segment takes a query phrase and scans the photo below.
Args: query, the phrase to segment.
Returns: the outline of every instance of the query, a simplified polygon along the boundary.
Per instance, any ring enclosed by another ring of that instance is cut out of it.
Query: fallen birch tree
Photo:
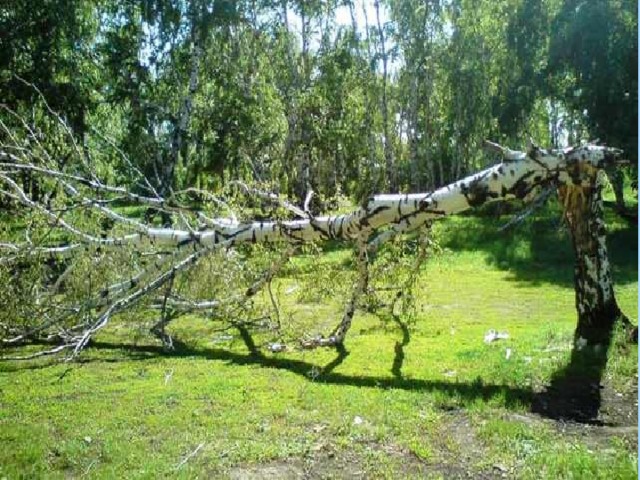
[[[341,345],[350,327],[359,299],[367,291],[369,280],[369,255],[395,236],[426,228],[434,220],[497,200],[528,199],[557,188],[572,235],[576,254],[575,286],[578,315],[578,335],[594,341],[621,316],[613,291],[602,216],[601,183],[604,169],[614,166],[621,153],[619,149],[591,144],[560,150],[544,150],[530,142],[525,152],[515,151],[487,141],[486,147],[500,155],[502,162],[430,193],[375,195],[350,213],[328,216],[313,216],[308,209],[310,194],[302,209],[274,195],[239,183],[235,186],[247,196],[275,204],[290,217],[256,221],[241,221],[223,199],[195,189],[158,191],[123,155],[122,159],[138,181],[135,189],[117,186],[102,179],[61,119],[58,119],[74,162],[60,162],[40,140],[41,134],[16,115],[23,131],[17,133],[2,122],[2,144],[0,148],[0,194],[17,214],[6,227],[0,249],[0,264],[6,282],[31,290],[31,304],[18,321],[0,323],[1,343],[7,346],[45,340],[56,344],[19,358],[65,353],[73,359],[115,315],[126,312],[142,302],[161,313],[152,330],[170,347],[172,338],[164,330],[171,320],[188,313],[229,312],[229,305],[240,308],[273,279],[299,245],[334,240],[356,244],[357,277],[339,324],[331,334],[302,341],[302,347]],[[235,250],[245,244],[270,244],[282,251],[243,292],[233,292],[214,298],[181,296],[173,287],[180,277],[210,256],[217,256],[224,262],[233,262]],[[104,271],[105,283],[68,295],[61,295],[67,280],[82,258],[85,268]],[[171,228],[154,225],[152,216],[139,216],[140,209],[156,212],[171,220]],[[217,216],[192,205],[194,195],[212,205],[211,212],[227,212]],[[49,193],[36,195],[27,190],[25,179],[38,182]],[[45,275],[47,265],[60,269],[44,281],[36,275]],[[3,299],[5,315],[12,310],[11,298]],[[116,261],[110,252],[127,252]],[[36,271],[24,281],[25,270]],[[12,315],[21,316],[19,307]]]

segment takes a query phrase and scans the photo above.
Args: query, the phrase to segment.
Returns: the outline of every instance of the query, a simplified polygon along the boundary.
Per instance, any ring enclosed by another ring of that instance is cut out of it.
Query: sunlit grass
[[[572,253],[568,237],[552,211],[502,234],[496,228],[505,221],[488,216],[450,218],[434,228],[443,250],[431,257],[420,273],[413,316],[402,316],[399,324],[384,310],[357,314],[345,345],[347,356],[332,350],[303,351],[294,348],[274,355],[263,348],[255,353],[236,330],[216,332],[209,321],[193,317],[179,320],[171,330],[184,343],[175,354],[164,355],[153,338],[133,335],[128,326],[115,321],[81,357],[80,363],[0,363],[0,477],[94,478],[225,477],[238,469],[296,460],[318,478],[362,471],[369,477],[450,477],[462,472],[529,478],[636,478],[636,445],[615,434],[594,442],[600,433],[572,434],[559,430],[553,421],[530,415],[532,397],[569,362],[576,319],[572,281]],[[340,317],[352,277],[349,249],[332,248],[317,264],[313,255],[298,257],[277,282],[283,324],[296,333],[327,333]],[[612,217],[608,226],[617,247],[612,253],[619,305],[632,320],[637,319],[637,230]],[[620,341],[614,345],[604,378],[629,402],[637,402],[637,349]],[[482,340],[489,329],[508,333],[509,339],[487,344]],[[257,348],[274,338],[271,332],[253,336]]]

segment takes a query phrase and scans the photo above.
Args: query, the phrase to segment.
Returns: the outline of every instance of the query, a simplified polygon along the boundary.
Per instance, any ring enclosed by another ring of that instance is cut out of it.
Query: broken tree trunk
[[[140,193],[103,183],[92,170],[79,174],[77,169],[60,170],[45,148],[20,142],[16,136],[9,135],[10,143],[0,146],[0,192],[40,221],[33,224],[26,222],[25,240],[18,243],[13,236],[0,245],[0,265],[10,269],[24,261],[44,263],[52,259],[74,259],[87,251],[95,269],[114,261],[109,252],[132,251],[135,255],[130,262],[120,262],[121,269],[107,268],[108,283],[93,288],[79,299],[71,294],[63,305],[58,294],[60,282],[42,286],[33,301],[42,317],[25,329],[1,326],[5,331],[0,342],[13,345],[32,338],[59,338],[61,345],[35,355],[72,351],[70,357],[76,356],[95,334],[107,325],[112,316],[130,310],[144,300],[155,308],[171,308],[174,313],[208,312],[214,315],[225,304],[244,304],[255,292],[252,287],[244,296],[221,291],[222,299],[187,298],[173,291],[174,279],[192,269],[207,256],[218,254],[232,262],[235,247],[244,243],[271,243],[285,247],[317,241],[336,240],[358,243],[359,277],[341,323],[330,338],[315,340],[316,345],[340,344],[349,328],[358,299],[367,288],[367,254],[394,236],[421,228],[433,220],[494,201],[529,198],[537,189],[559,186],[570,207],[568,217],[574,228],[580,266],[579,305],[582,325],[594,325],[594,318],[611,320],[618,312],[613,295],[601,221],[592,220],[589,212],[597,206],[588,195],[593,191],[594,173],[612,165],[621,152],[613,148],[591,145],[549,152],[530,144],[526,152],[513,151],[492,143],[487,146],[500,153],[503,159],[501,163],[432,192],[414,194],[376,195],[350,213],[334,216],[314,217],[309,212],[277,200],[282,207],[296,215],[298,219],[239,222],[232,213],[229,218],[212,218],[180,199],[196,191],[192,188],[164,196],[149,186]],[[18,180],[25,171],[56,183],[61,192],[53,206],[37,201],[24,192]],[[114,201],[154,208],[171,216],[173,228],[158,228],[112,206]],[[115,225],[110,234],[97,228],[102,219]],[[34,237],[30,231],[32,226],[47,229],[47,234]],[[223,206],[224,202],[206,192],[196,192]],[[275,196],[258,192],[257,196],[273,201]],[[266,278],[271,278],[282,265],[277,263]],[[172,316],[163,314],[160,325],[164,326]],[[72,271],[80,262],[71,261],[66,268]],[[89,211],[95,220],[91,224],[84,221]],[[51,239],[66,239],[62,244],[51,243]],[[43,240],[34,244],[33,237]]]
[[[571,234],[575,256],[574,280],[578,321],[574,339],[585,339],[589,344],[608,343],[616,320],[621,319],[628,325],[628,321],[621,312],[614,295],[611,267],[606,246],[606,229],[603,215],[602,192],[604,172],[578,163],[574,167],[573,175],[584,180],[577,184],[569,183],[559,186],[558,191],[560,200],[564,208],[564,215]]]

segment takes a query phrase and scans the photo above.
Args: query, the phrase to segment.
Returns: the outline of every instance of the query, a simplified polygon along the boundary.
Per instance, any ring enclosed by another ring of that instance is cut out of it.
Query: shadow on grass
[[[541,392],[535,395],[530,410],[548,418],[600,425],[607,423],[637,423],[637,406],[617,398],[614,391],[610,388],[605,389],[602,383],[609,356],[616,353],[614,338],[623,337],[625,344],[632,348],[637,348],[637,335],[633,341],[629,337],[628,325],[623,325],[626,318],[620,317],[617,321],[611,322],[606,329],[597,331],[598,344],[573,347],[569,364],[554,374],[549,385]],[[603,416],[601,409],[605,392],[607,409]],[[620,332],[615,333],[619,327]]]
[[[531,406],[531,411],[545,417],[560,420],[599,425],[604,423],[599,417],[602,401],[602,378],[607,363],[610,341],[605,344],[601,344],[596,351],[593,347],[587,347],[580,350],[574,348],[572,352],[570,362],[566,367],[555,373],[550,384],[546,387],[544,391],[534,396]]]
[[[563,229],[560,220],[560,212],[549,206],[540,216],[528,218],[521,224],[504,231],[498,231],[507,222],[509,217],[498,218],[490,215],[468,215],[463,219],[450,219],[441,234],[441,246],[456,251],[481,251],[487,254],[487,261],[498,268],[513,273],[513,280],[530,282],[535,285],[541,282],[549,282],[569,288],[573,286],[574,255],[569,232]],[[638,277],[637,259],[638,251],[638,227],[611,217],[615,214],[609,213],[607,218],[610,228],[607,237],[608,252],[613,269],[614,283],[621,284],[636,282]]]
[[[264,356],[256,345],[249,331],[246,327],[239,325],[237,328],[241,338],[249,351],[249,356],[257,360],[268,358]],[[322,369],[322,373],[326,375],[331,372],[345,360],[348,355],[348,350],[341,344],[334,346],[337,353],[336,358],[330,362]],[[180,348],[187,351],[192,350],[182,342]]]
[[[240,336],[248,349],[247,353],[234,352],[220,348],[197,348],[175,339],[173,352],[158,345],[138,345],[92,340],[86,351],[120,351],[121,355],[110,358],[96,357],[92,358],[82,357],[76,361],[81,367],[96,362],[148,361],[160,357],[187,358],[200,358],[239,366],[252,365],[294,373],[311,382],[333,385],[426,392],[438,392],[454,401],[456,407],[467,405],[477,400],[488,401],[494,398],[502,399],[506,408],[526,407],[533,413],[550,419],[596,425],[605,424],[600,417],[602,378],[608,359],[610,340],[601,344],[598,348],[588,347],[581,350],[573,349],[570,363],[554,375],[550,384],[540,393],[531,389],[502,385],[485,384],[480,377],[472,382],[429,380],[403,378],[401,372],[404,356],[403,348],[407,345],[410,339],[408,330],[400,325],[403,332],[403,340],[396,343],[395,355],[391,372],[393,376],[377,376],[349,375],[333,371],[350,355],[344,346],[336,346],[336,357],[323,367],[302,360],[264,355],[256,345],[248,330],[239,328]],[[33,364],[22,364],[17,369],[36,369],[49,367],[55,364],[38,362]],[[72,371],[72,367],[64,369],[59,381]],[[445,409],[452,408],[446,400],[440,406]]]
[[[336,347],[337,354],[335,358],[323,367],[318,368],[316,364],[296,359],[266,356],[257,349],[250,336],[246,337],[241,333],[241,337],[251,346],[248,353],[241,353],[215,348],[196,348],[174,340],[175,351],[169,353],[160,346],[150,345],[136,345],[94,341],[90,343],[88,350],[120,350],[126,352],[126,358],[108,359],[99,359],[81,358],[78,362],[85,363],[104,361],[150,360],[158,356],[181,357],[193,357],[222,362],[235,365],[257,365],[266,368],[288,371],[311,381],[324,384],[363,387],[379,389],[395,389],[411,391],[440,392],[464,404],[479,400],[488,401],[495,397],[504,399],[506,408],[532,404],[533,392],[529,389],[500,385],[486,384],[479,378],[472,382],[456,382],[432,380],[406,379],[395,375],[391,377],[354,375],[348,375],[333,371],[348,355],[348,351],[343,347]]]
[[[410,333],[407,324],[401,320],[400,316],[393,314],[392,313],[394,322],[398,325],[402,333],[402,342],[396,342],[394,348],[394,353],[395,353],[391,371],[396,379],[402,379],[402,372],[401,372],[405,357],[404,348],[410,343]]]

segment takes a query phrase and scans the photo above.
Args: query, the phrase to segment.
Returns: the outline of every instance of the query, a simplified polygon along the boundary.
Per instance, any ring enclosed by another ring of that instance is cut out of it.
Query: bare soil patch
[[[293,458],[255,465],[239,466],[232,469],[229,473],[229,479],[236,480],[276,479],[281,480],[377,478],[381,477],[396,478],[413,478],[482,479],[501,478],[501,474],[496,476],[474,472],[464,459],[456,463],[448,452],[442,456],[438,454],[433,460],[423,460],[408,449],[393,445],[370,443],[366,447],[366,451],[335,450],[331,445],[325,444],[317,451],[303,458]],[[370,458],[384,459],[384,468],[380,468],[379,461],[373,467]]]

